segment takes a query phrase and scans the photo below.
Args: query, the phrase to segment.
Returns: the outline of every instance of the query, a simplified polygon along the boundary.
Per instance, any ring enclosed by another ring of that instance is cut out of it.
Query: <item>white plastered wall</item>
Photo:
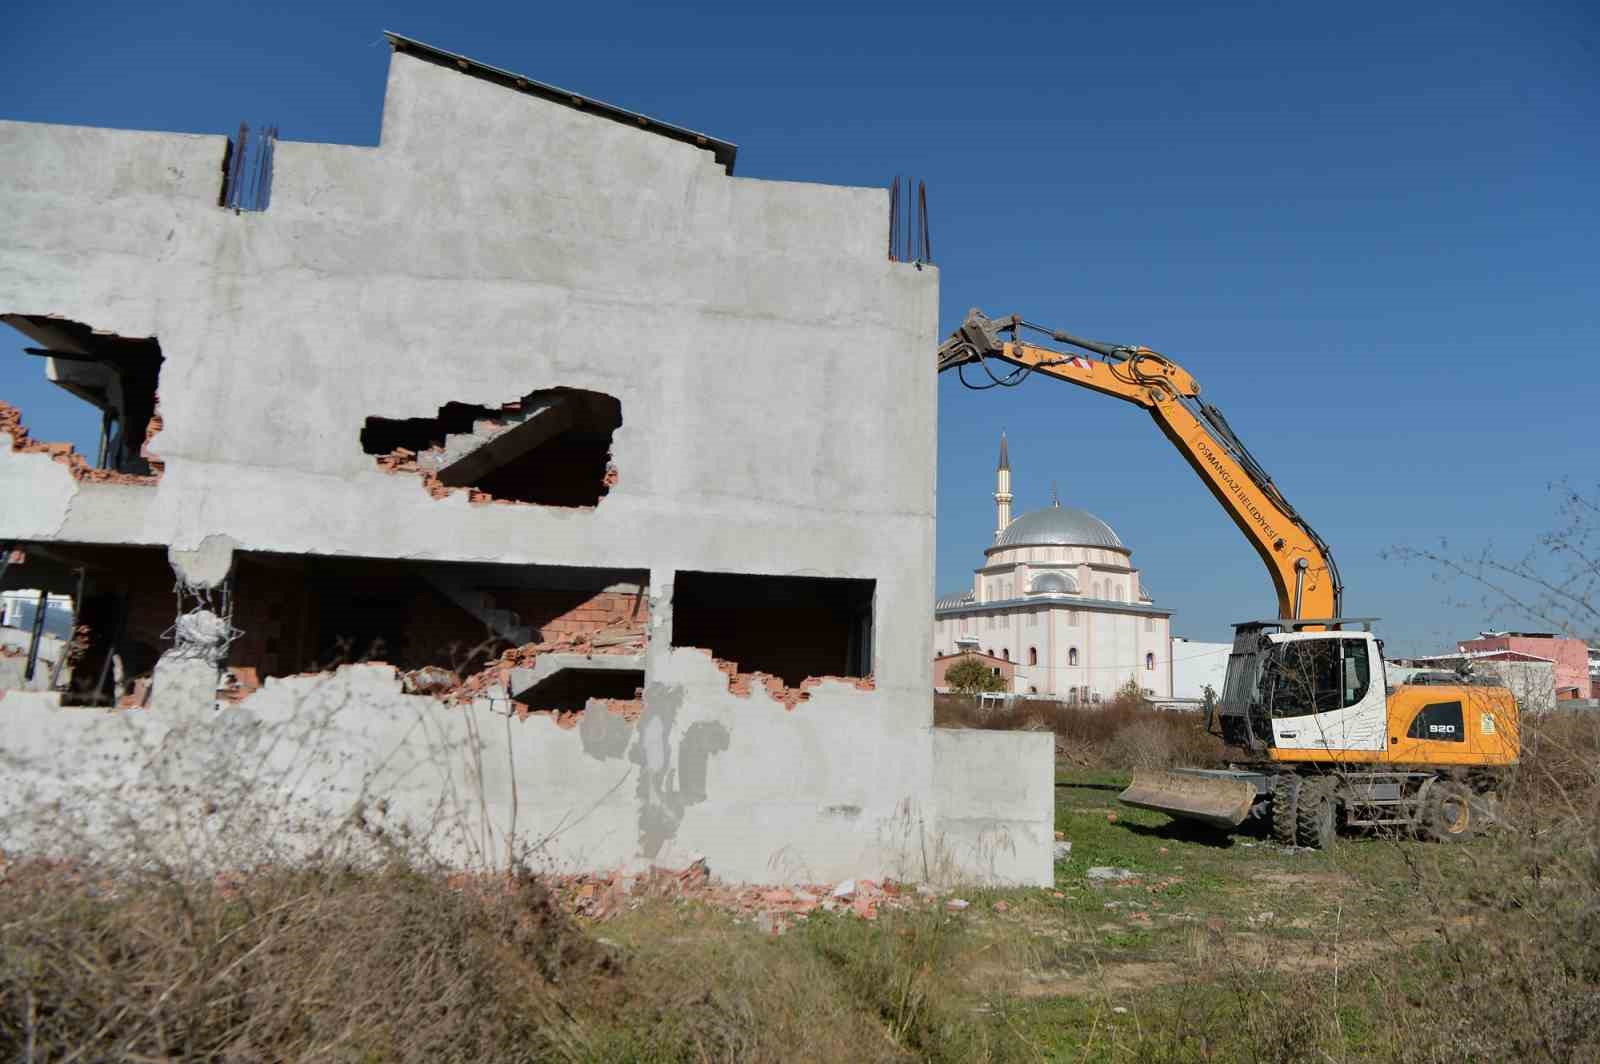
[[[216,207],[224,138],[0,122],[0,312],[55,315],[127,337],[158,337],[164,355],[156,451],[167,465],[156,486],[79,484],[60,463],[0,446],[0,540],[152,544],[187,550],[223,535],[243,551],[647,569],[661,620],[650,636],[645,713],[620,754],[597,755],[574,733],[531,722],[486,754],[489,815],[506,831],[515,775],[519,832],[547,833],[550,859],[571,868],[708,860],[716,873],[749,881],[894,874],[893,833],[949,834],[961,874],[1048,883],[1053,806],[1034,781],[993,782],[958,760],[968,744],[936,737],[930,703],[937,271],[888,262],[885,191],[729,178],[708,152],[398,54],[391,64],[379,147],[279,143],[270,210],[239,215]],[[618,397],[624,417],[612,450],[620,480],[595,509],[469,505],[463,493],[434,500],[414,477],[382,473],[357,442],[366,417],[432,417],[445,401],[496,405],[553,385],[590,389]],[[792,711],[764,695],[736,696],[703,653],[670,649],[671,574],[682,569],[863,578],[875,581],[874,690],[826,683]],[[71,748],[102,725],[90,711],[39,710],[41,697],[0,698],[7,750]],[[463,726],[439,703],[402,697],[382,676],[361,672],[343,713],[419,715],[441,730]],[[282,713],[321,696],[275,680],[230,713]],[[986,739],[984,749],[1033,768],[1049,737],[1018,735]],[[395,735],[365,721],[348,727],[352,757],[379,758]],[[188,687],[192,703],[149,710],[212,719],[210,702]],[[985,831],[1008,838],[1010,857],[977,856]]]

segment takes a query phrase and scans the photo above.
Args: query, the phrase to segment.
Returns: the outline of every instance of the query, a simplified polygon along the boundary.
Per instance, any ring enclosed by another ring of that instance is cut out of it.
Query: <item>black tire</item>
[[[1296,842],[1301,846],[1319,850],[1326,850],[1334,843],[1337,828],[1336,817],[1338,803],[1335,796],[1335,781],[1327,777],[1306,782],[1301,788],[1296,809]]]
[[[1302,777],[1292,772],[1278,774],[1273,783],[1271,805],[1271,833],[1274,840],[1284,846],[1296,846],[1298,805],[1303,783]]]
[[[1483,807],[1477,796],[1464,784],[1438,779],[1429,789],[1424,801],[1420,826],[1424,837],[1440,842],[1459,842],[1473,837],[1478,829]]]

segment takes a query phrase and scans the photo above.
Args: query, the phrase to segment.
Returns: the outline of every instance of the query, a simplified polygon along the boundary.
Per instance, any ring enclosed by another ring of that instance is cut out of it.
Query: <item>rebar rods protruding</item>
[[[887,255],[892,262],[932,263],[932,257],[925,182],[917,181],[914,201],[912,179],[905,176],[903,197],[901,190],[902,178],[897,174],[891,185],[889,246]]]

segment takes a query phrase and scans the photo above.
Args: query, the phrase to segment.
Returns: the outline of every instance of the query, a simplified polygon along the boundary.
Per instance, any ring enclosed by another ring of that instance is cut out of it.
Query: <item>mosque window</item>
[[[1078,651],[1076,647],[1069,648],[1068,661],[1069,666],[1078,666]]]
[[[1009,648],[1002,648],[1002,658],[1007,661],[1010,661]]]
[[[1155,661],[1153,653],[1147,653],[1145,656],[1145,667],[1147,671],[1153,671],[1155,666]]]
[[[1028,664],[1035,667],[1038,663],[1037,647],[1030,647],[1028,651]]]

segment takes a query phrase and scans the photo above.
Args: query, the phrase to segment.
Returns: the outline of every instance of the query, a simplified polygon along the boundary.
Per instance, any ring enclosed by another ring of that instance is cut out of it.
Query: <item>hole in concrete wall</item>
[[[525,680],[514,671],[509,682],[510,696],[533,712],[575,713],[584,711],[592,699],[604,700],[611,711],[629,715],[627,707],[633,708],[635,717],[642,702],[645,681],[643,669],[634,668],[608,669],[589,664],[580,666],[564,666],[538,679],[534,679],[531,670]]]
[[[673,645],[708,649],[717,658],[736,662],[740,671],[768,673],[795,687],[808,677],[830,676],[863,678],[872,672],[872,637],[875,584],[873,580],[678,571],[673,588]]]
[[[33,341],[22,348],[23,356],[41,363],[46,379],[87,404],[80,407],[82,422],[59,419],[60,434],[79,441],[97,440],[91,455],[80,453],[71,444],[34,442],[22,426],[20,409],[0,402],[0,430],[13,436],[13,450],[48,453],[67,465],[78,479],[142,482],[155,480],[163,469],[148,453],[145,446],[161,427],[157,407],[157,392],[163,356],[155,338],[129,338],[96,331],[87,325],[47,315],[3,314],[0,319]]]
[[[393,419],[369,416],[360,437],[364,451],[377,456],[379,466],[393,473],[419,473],[430,492],[441,497],[456,489],[470,489],[477,501],[501,501],[572,507],[597,505],[617,479],[610,461],[613,436],[622,423],[620,401],[606,394],[577,389],[559,388],[537,391],[498,408],[447,402],[434,418]]]
[[[349,662],[386,662],[406,674],[406,689],[417,693],[450,696],[495,691],[507,698],[510,670],[532,668],[544,654],[637,654],[643,652],[648,615],[645,574],[641,571],[288,555],[254,552],[235,557],[234,623],[243,633],[230,650],[229,667],[243,695],[269,677],[323,671]]]
[[[36,628],[0,627],[0,690],[59,690],[64,705],[99,706],[138,704],[144,700],[156,660],[169,644],[166,633],[174,621],[173,575],[163,548],[24,542],[0,554],[0,588],[7,599],[44,597],[49,604],[45,625]],[[33,662],[32,677],[27,676],[29,660]]]
[[[406,691],[455,698],[486,694],[510,702],[519,677],[532,677],[521,685],[557,710],[583,709],[579,694],[615,701],[611,711],[635,716],[638,695],[649,614],[644,571],[412,561],[238,552],[226,586],[212,598],[228,636],[218,645],[222,698],[244,698],[270,677],[322,672],[346,664],[384,661],[403,673]],[[32,628],[0,626],[0,690],[59,690],[65,705],[145,705],[156,660],[173,646],[180,613],[193,618],[191,597],[174,597],[175,575],[163,548],[25,542],[0,550],[0,589],[10,617],[12,599],[44,600],[71,615],[34,639]],[[599,675],[610,664],[623,673]],[[34,677],[24,676],[31,657]]]

